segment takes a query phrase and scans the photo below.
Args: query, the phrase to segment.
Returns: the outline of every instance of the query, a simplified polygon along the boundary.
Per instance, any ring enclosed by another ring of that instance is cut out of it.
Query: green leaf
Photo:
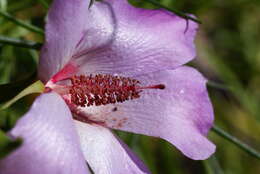
[[[41,81],[37,81],[31,85],[30,86],[26,88],[22,91],[16,96],[12,99],[4,104],[0,109],[1,110],[8,108],[10,106],[18,100],[27,95],[34,93],[42,93],[44,89],[44,85]]]
[[[17,148],[22,144],[22,139],[20,138],[14,139],[16,140],[11,140],[5,133],[0,130],[0,159],[4,158],[5,157]]]
[[[21,91],[25,88],[31,84],[36,77],[36,72],[34,72],[26,78],[20,81],[0,85],[1,96],[0,97],[0,103],[2,103],[12,99],[12,98],[16,96],[17,93]]]

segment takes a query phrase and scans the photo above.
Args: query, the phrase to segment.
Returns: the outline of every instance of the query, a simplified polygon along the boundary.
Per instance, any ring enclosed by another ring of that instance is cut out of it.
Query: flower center
[[[69,93],[71,96],[71,102],[76,105],[83,107],[95,105],[97,106],[116,103],[117,102],[123,102],[129,100],[136,99],[140,97],[140,92],[145,89],[165,89],[165,85],[161,84],[152,86],[146,86],[144,87],[140,86],[140,82],[138,80],[130,78],[120,76],[104,75],[98,74],[94,76],[92,75],[86,76],[82,75],[69,78],[71,81],[71,85],[69,89]]]

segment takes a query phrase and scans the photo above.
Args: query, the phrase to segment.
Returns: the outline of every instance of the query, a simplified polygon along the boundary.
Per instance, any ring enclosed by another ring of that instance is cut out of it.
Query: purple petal
[[[73,173],[78,174],[85,174],[89,173],[82,153],[80,149],[79,140],[70,111],[63,100],[57,95],[53,93],[43,94],[36,99],[29,112],[22,117],[17,123],[15,127],[11,130],[10,135],[14,137],[23,137],[23,145],[0,162],[0,173],[5,174],[69,174]]]
[[[141,82],[142,86],[147,86],[160,84],[164,84],[166,88],[162,90],[158,89],[147,89],[142,91],[140,98],[121,103],[111,104],[103,106],[93,107],[87,107],[83,110],[89,115],[89,119],[97,121],[104,122],[106,126],[117,129],[153,136],[162,138],[170,142],[174,145],[187,156],[193,159],[200,160],[208,158],[215,150],[215,145],[213,144],[205,137],[212,126],[213,122],[213,111],[211,103],[209,99],[205,83],[207,81],[195,69],[187,67],[181,67],[173,70],[162,71],[135,77]]]
[[[91,17],[90,21],[92,21],[87,27],[85,35],[78,46],[74,57],[80,66],[81,73],[102,73],[119,74],[129,76],[165,69],[174,68],[184,64],[194,58],[195,54],[195,50],[193,42],[197,28],[197,24],[191,21],[188,21],[164,10],[150,10],[133,7],[125,0],[109,0],[101,2],[96,2],[90,9]]]
[[[146,174],[150,173],[144,165],[125,144],[121,141],[116,138],[109,130],[105,128],[100,126],[87,124],[76,121],[76,126],[78,130],[79,135],[83,152],[88,163],[94,172],[96,174]]]
[[[71,58],[74,53],[77,44],[80,40],[83,35],[83,31],[88,19],[88,12],[89,0],[55,0],[52,5],[48,14],[46,29],[46,40],[41,52],[41,55],[39,67],[39,75],[42,81],[48,81],[50,77],[59,71]]]

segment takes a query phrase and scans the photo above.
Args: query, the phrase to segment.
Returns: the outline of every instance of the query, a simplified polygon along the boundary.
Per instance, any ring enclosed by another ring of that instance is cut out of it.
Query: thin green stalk
[[[48,3],[44,0],[38,0],[47,10],[49,7]]]
[[[222,90],[230,90],[230,87],[223,84],[222,84],[212,81],[209,80],[207,83],[208,86],[214,88]]]
[[[32,25],[21,20],[15,18],[9,14],[1,10],[0,11],[0,15],[7,19],[8,20],[18,25],[31,31],[39,34],[44,35],[44,31],[42,29]]]
[[[5,44],[21,47],[26,48],[34,49],[39,50],[41,48],[42,44],[40,43],[35,42],[31,41],[27,41],[19,39],[11,38],[3,36],[0,35],[0,43]]]
[[[212,131],[214,132],[225,139],[229,141],[238,147],[246,152],[250,155],[258,159],[260,159],[260,152],[259,152],[248,145],[241,141],[235,137],[226,132],[222,129],[215,125],[212,127]]]
[[[155,0],[143,0],[148,2],[149,2],[149,3],[159,7],[167,10],[172,12],[181,17],[187,19],[189,19],[200,24],[202,23],[201,21],[191,16],[187,15],[186,14],[175,9],[170,8],[161,4]]]
[[[218,160],[215,155],[212,155],[209,159],[201,161],[203,162],[201,163],[203,163],[207,174],[224,174],[224,173],[218,161]]]

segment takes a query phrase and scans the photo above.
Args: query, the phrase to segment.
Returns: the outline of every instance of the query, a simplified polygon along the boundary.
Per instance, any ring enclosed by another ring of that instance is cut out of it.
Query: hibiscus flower
[[[90,173],[85,161],[96,174],[108,174],[149,173],[149,171],[130,149],[117,137],[110,130],[114,129],[157,137],[167,140],[188,157],[195,160],[202,160],[208,158],[215,150],[215,145],[210,142],[206,136],[213,123],[213,111],[206,87],[206,79],[195,69],[183,65],[193,59],[196,55],[193,41],[197,30],[197,24],[191,21],[187,21],[165,10],[151,10],[136,8],[131,5],[125,0],[107,0],[95,3],[89,8],[89,0],[54,0],[49,12],[46,28],[46,40],[41,52],[39,67],[39,77],[45,84],[45,91],[37,98],[29,111],[21,118],[10,132],[11,137],[22,137],[24,141],[23,145],[2,161],[0,163],[0,174],[54,174],[59,173],[66,174],[85,174]]]

